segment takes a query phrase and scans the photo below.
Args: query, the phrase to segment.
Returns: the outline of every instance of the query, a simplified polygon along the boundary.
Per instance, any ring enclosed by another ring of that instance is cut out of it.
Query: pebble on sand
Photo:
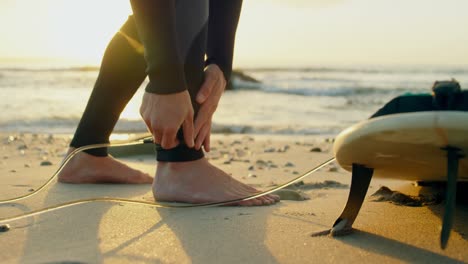
[[[231,146],[235,145],[239,145],[242,144],[242,141],[236,140],[232,142],[231,145]]]
[[[0,224],[0,232],[6,232],[10,230],[10,225],[6,224],[2,224],[1,226]]]
[[[277,150],[275,148],[271,147],[272,148],[268,148],[264,149],[264,152],[267,153],[275,152]]]
[[[247,177],[250,178],[256,178],[257,176],[255,174],[249,173]]]
[[[418,207],[423,206],[437,204],[441,201],[441,197],[440,193],[436,193],[429,195],[425,195],[413,196],[402,193],[398,191],[394,191],[385,186],[383,186],[373,194],[374,200],[372,201],[378,202],[387,201],[399,205],[414,207]]]
[[[315,148],[310,149],[310,152],[322,152],[321,148],[317,147],[313,147]]]
[[[282,147],[277,149],[276,151],[280,153],[283,153],[287,151],[290,147],[289,145],[286,145]]]
[[[52,164],[53,163],[47,160],[45,160],[41,162],[40,165],[41,166],[51,166]]]
[[[28,149],[27,145],[25,144],[23,144],[17,147],[18,150],[23,150]]]
[[[331,167],[327,170],[330,172],[337,172],[338,171],[338,167],[334,166],[332,167]]]
[[[310,199],[308,195],[303,192],[289,189],[282,189],[272,193],[274,194],[279,195],[281,200],[285,200],[302,201]]]
[[[284,166],[285,167],[293,167],[296,166],[292,163],[291,162],[287,162]]]

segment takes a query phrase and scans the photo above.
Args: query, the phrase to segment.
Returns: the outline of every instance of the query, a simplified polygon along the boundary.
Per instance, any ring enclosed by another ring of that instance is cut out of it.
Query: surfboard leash
[[[101,197],[75,200],[55,205],[32,211],[12,217],[0,218],[0,224],[19,220],[66,208],[73,206],[95,202],[121,203],[151,206],[159,208],[186,208],[209,207],[231,205],[239,202],[251,200],[274,192],[284,188],[301,180],[336,160],[332,157],[301,175],[283,184],[262,192],[242,198],[225,201],[208,203],[192,204],[180,204],[143,201],[112,197]],[[77,154],[83,151],[92,149],[108,147],[119,147],[144,144],[154,144],[152,137],[141,137],[130,142],[118,143],[106,143],[83,146],[74,150],[68,154],[53,175],[42,185],[34,191],[30,193],[9,199],[0,200],[0,205],[9,204],[29,198],[36,195],[50,185],[70,160]]]

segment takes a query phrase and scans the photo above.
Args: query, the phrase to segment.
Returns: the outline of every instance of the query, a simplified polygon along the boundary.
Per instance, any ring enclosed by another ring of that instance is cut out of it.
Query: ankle
[[[157,166],[158,170],[160,168],[165,170],[176,171],[182,170],[188,168],[193,168],[194,165],[203,163],[205,159],[203,157],[202,159],[192,161],[174,162],[157,161]]]

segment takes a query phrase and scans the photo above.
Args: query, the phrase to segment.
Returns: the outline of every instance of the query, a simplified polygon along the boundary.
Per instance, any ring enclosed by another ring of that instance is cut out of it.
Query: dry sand
[[[231,207],[176,209],[165,209],[139,205],[115,204],[99,202],[76,206],[9,223],[12,229],[0,233],[0,263],[263,263],[328,263],[333,262],[364,263],[452,263],[468,261],[468,208],[466,204],[458,204],[453,230],[446,250],[439,249],[439,235],[443,204],[430,204],[419,207],[403,206],[388,202],[375,202],[376,198],[369,196],[384,185],[407,194],[417,195],[422,187],[415,187],[409,182],[373,179],[365,202],[354,226],[359,230],[349,236],[336,238],[326,237],[309,237],[312,232],[329,228],[340,213],[347,199],[350,174],[332,163],[289,189],[286,199],[273,206],[255,207]],[[331,157],[332,144],[323,138],[283,136],[214,135],[213,150],[208,156],[213,162],[239,179],[261,189],[267,189],[294,178]],[[65,136],[2,134],[0,138],[2,151],[0,158],[0,200],[30,192],[39,186],[53,174],[64,154],[70,137]],[[72,200],[103,196],[152,201],[150,185],[74,185],[55,183],[36,196],[17,203],[0,205],[0,219]],[[126,151],[142,155],[121,158],[133,166],[153,174],[155,168],[154,155],[148,155],[152,149],[140,148]],[[124,154],[119,150],[112,152],[117,156]]]

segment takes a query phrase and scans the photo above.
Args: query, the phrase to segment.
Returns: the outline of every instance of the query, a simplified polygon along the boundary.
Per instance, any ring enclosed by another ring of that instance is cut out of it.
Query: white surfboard
[[[416,181],[447,181],[447,152],[442,149],[448,146],[458,148],[459,153],[466,156],[459,159],[458,174],[458,181],[468,181],[468,112],[454,111],[432,111],[430,112],[419,112],[388,115],[367,120],[359,123],[343,131],[335,140],[334,149],[335,156],[340,166],[351,172],[353,163],[358,164],[374,169],[374,176],[379,177],[402,179]]]

